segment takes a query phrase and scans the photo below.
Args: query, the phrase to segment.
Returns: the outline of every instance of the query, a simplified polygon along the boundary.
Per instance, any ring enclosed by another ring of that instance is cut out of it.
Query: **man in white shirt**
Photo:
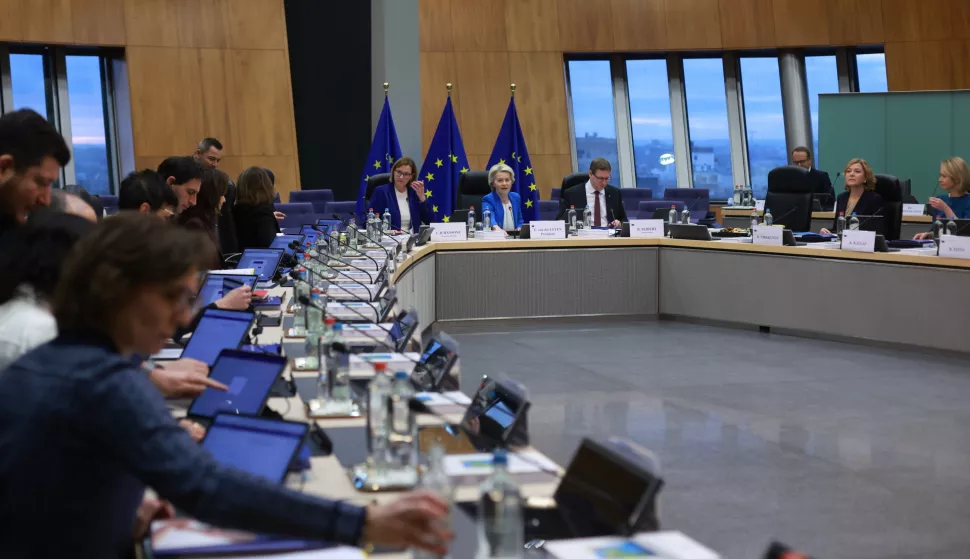
[[[590,163],[589,174],[589,179],[585,184],[572,187],[561,194],[560,209],[558,219],[563,219],[571,206],[577,210],[577,214],[581,216],[584,209],[588,206],[592,213],[592,227],[607,227],[618,228],[627,218],[622,202],[620,189],[610,185],[611,167],[610,162],[603,158],[597,158]]]

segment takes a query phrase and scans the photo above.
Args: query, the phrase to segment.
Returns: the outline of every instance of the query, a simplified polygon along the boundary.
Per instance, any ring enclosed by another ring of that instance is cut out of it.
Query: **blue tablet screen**
[[[257,280],[256,276],[223,275],[214,273],[210,273],[206,277],[199,294],[199,303],[203,306],[209,305],[220,299],[234,289],[247,285],[253,289]]]
[[[271,243],[269,248],[274,249],[283,249],[285,254],[292,256],[294,255],[295,249],[289,248],[289,245],[294,241],[298,241],[302,247],[305,236],[301,234],[297,235],[279,235]]]
[[[241,269],[253,268],[260,281],[270,281],[275,273],[278,265],[283,253],[283,249],[246,249],[241,256],[236,268]]]
[[[277,482],[282,482],[288,469],[291,460],[304,440],[307,430],[307,424],[270,420],[253,417],[219,414],[208,429],[202,445],[219,463]]]
[[[258,414],[262,411],[264,404],[273,385],[285,366],[286,361],[285,357],[253,353],[227,352],[220,356],[210,373],[209,377],[226,385],[228,390],[224,391],[207,388],[193,402],[189,410],[189,415],[199,417],[212,417],[219,412],[238,414]]]
[[[193,334],[181,355],[182,358],[192,358],[212,366],[223,349],[234,349],[239,347],[253,320],[254,314],[249,312],[227,311],[215,309],[206,309]]]
[[[319,236],[321,235],[321,231],[320,231],[311,225],[303,225],[301,229],[301,234],[306,236],[305,243],[309,243],[315,245]]]

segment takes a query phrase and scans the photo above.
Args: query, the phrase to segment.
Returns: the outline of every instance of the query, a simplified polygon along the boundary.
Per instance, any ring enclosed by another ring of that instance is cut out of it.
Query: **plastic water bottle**
[[[343,333],[343,324],[337,323],[332,317],[327,319],[331,329],[331,336],[327,350],[326,360],[327,378],[327,388],[330,401],[336,405],[342,405],[349,411],[352,404],[352,393],[350,383],[350,354],[345,351],[336,349],[338,344],[344,344]]]
[[[367,236],[373,239],[376,238],[375,225],[377,221],[377,218],[374,212],[373,208],[370,208],[367,216],[366,227]],[[369,239],[367,242],[371,242]]]
[[[744,194],[745,206],[755,207],[755,202],[752,188],[749,186],[744,186]]]
[[[493,458],[494,473],[481,485],[478,509],[478,559],[508,559],[521,558],[523,551],[523,538],[524,528],[522,516],[522,499],[517,485],[507,472],[508,464],[506,452],[500,449],[495,451]]]
[[[391,391],[391,381],[386,372],[386,363],[374,363],[375,376],[368,385],[368,420],[370,431],[369,435],[370,445],[370,460],[375,466],[386,467],[388,456],[388,440],[387,421],[389,413],[388,404]]]
[[[846,220],[844,212],[840,212],[837,221],[837,230],[836,232],[839,237],[841,237],[846,227]]]
[[[742,206],[742,185],[735,185],[733,193],[733,206]]]
[[[319,365],[317,399],[326,401],[331,399],[332,393],[330,385],[331,369],[334,364],[333,362],[332,351],[334,339],[334,327],[336,322],[333,317],[327,317],[324,321],[323,333],[319,336],[317,347],[315,352]]]
[[[483,225],[483,230],[487,231],[491,230],[492,226],[492,217],[491,210],[487,207],[483,209],[482,221]]]
[[[468,214],[467,221],[468,236],[473,237],[475,232],[476,218],[475,210],[474,206],[470,206]]]
[[[678,219],[678,212],[675,205],[671,205],[671,208],[668,214],[668,223],[672,224],[677,223]]]
[[[764,214],[763,219],[764,217],[764,224],[767,226],[772,226],[773,222],[773,217],[769,209],[766,208]]]
[[[685,208],[681,214],[681,223],[684,224],[690,224],[691,215],[690,212],[689,208],[685,207]]]
[[[351,218],[350,222],[348,223],[346,231],[348,240],[348,245],[353,253],[358,249],[358,244],[359,240],[358,235],[358,228],[354,218]]]
[[[294,302],[291,308],[294,316],[293,327],[293,333],[297,336],[301,336],[305,334],[306,328],[306,316],[304,306],[302,303],[304,297],[310,297],[310,287],[307,281],[307,271],[303,266],[297,267],[297,277],[294,283]]]
[[[848,222],[848,226],[849,230],[854,231],[859,229],[860,222],[855,212],[853,212],[850,217]]]
[[[417,449],[417,437],[415,415],[411,410],[409,405],[415,393],[407,372],[398,370],[391,388],[389,427],[389,451],[391,466],[396,469],[409,469],[416,468],[418,462]]]
[[[953,218],[949,218],[946,224],[945,230],[947,235],[956,235],[958,227],[956,223]]]
[[[756,209],[751,212],[750,218],[750,225],[751,229],[752,229],[760,224],[760,218]]]
[[[941,218],[939,216],[935,216],[932,228],[933,232],[933,239],[938,247],[940,243],[940,238],[944,232],[944,225]]]
[[[340,250],[339,233],[334,227],[329,233],[328,248],[330,258],[328,263],[331,265],[335,265],[339,263]]]
[[[325,304],[323,299],[322,292],[319,288],[313,288],[311,292],[311,298],[310,305],[307,306],[306,315],[305,360],[307,369],[316,369],[320,367],[320,362],[318,358],[318,352],[319,340],[324,330],[323,313],[322,309]]]
[[[584,229],[591,229],[593,221],[592,220],[592,212],[588,204],[587,204],[584,210],[583,215],[583,225]]]
[[[392,230],[391,219],[389,208],[386,208],[382,217],[382,234],[390,235]],[[375,237],[375,239],[380,240],[382,237]]]
[[[434,443],[429,450],[426,469],[422,475],[419,486],[420,488],[434,493],[447,503],[450,510],[453,499],[454,487],[445,469],[444,463],[446,452],[440,444]],[[412,559],[444,559],[444,556],[421,550],[412,550]],[[450,517],[442,523],[445,528],[450,527]]]
[[[567,212],[567,221],[568,233],[571,235],[575,235],[577,230],[577,214],[574,205],[571,205],[569,210]]]

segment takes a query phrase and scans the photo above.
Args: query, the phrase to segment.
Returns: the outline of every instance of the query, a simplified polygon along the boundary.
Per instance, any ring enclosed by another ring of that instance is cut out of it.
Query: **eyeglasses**
[[[806,159],[807,160],[793,160],[793,164],[796,165],[801,165],[809,163],[810,160]]]
[[[399,171],[395,171],[395,176],[396,176],[400,178],[410,178],[414,175],[412,173],[408,172]]]

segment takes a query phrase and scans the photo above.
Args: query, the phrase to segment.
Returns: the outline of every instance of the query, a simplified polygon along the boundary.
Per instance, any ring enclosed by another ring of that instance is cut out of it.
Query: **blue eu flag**
[[[385,95],[385,100],[362,176],[356,208],[358,215],[365,216],[368,210],[365,204],[367,182],[371,176],[383,173],[389,173],[394,162],[403,156],[402,154],[388,99]]]
[[[503,123],[488,163],[489,170],[495,164],[503,163],[512,168],[515,174],[515,179],[512,190],[521,196],[523,221],[527,222],[538,219],[538,209],[539,195],[530,159],[517,114],[514,97],[512,97]]]
[[[449,96],[423,164],[418,179],[424,182],[426,195],[431,201],[435,221],[448,222],[453,211],[457,193],[457,187],[460,175],[469,171],[468,162],[459,128],[454,112],[452,102]]]

